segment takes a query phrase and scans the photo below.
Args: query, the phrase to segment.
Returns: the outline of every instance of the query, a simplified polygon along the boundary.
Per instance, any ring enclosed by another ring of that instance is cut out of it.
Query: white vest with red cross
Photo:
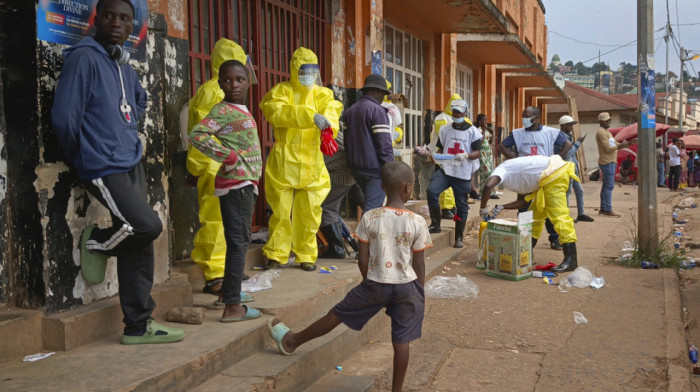
[[[443,147],[443,153],[454,155],[466,152],[471,153],[472,151],[471,146],[473,142],[482,139],[482,135],[479,129],[473,126],[470,127],[466,130],[457,130],[452,127],[453,124],[447,124],[440,128],[439,135],[440,142]],[[471,180],[472,173],[479,169],[479,158],[473,160],[453,161],[446,161],[442,164],[442,168],[446,175],[466,180]]]

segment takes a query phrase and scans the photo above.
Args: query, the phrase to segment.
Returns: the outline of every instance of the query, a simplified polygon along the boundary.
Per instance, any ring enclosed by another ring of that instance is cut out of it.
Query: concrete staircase
[[[361,332],[352,331],[342,325],[326,336],[304,345],[291,356],[280,355],[265,326],[271,317],[281,317],[287,325],[297,331],[323,315],[361,280],[356,264],[350,258],[343,260],[318,260],[320,266],[338,266],[332,274],[307,273],[293,264],[281,270],[280,276],[274,280],[272,289],[253,293],[255,300],[251,305],[262,311],[264,317],[240,323],[224,324],[218,322],[222,309],[213,305],[215,297],[199,292],[205,283],[201,270],[192,262],[178,263],[167,286],[153,289],[158,305],[156,318],[162,320],[162,314],[169,306],[201,306],[207,309],[203,325],[178,325],[186,330],[186,340],[175,345],[123,346],[117,343],[122,325],[117,300],[113,299],[55,316],[43,317],[38,312],[30,312],[14,318],[34,325],[34,329],[15,327],[28,332],[24,336],[37,337],[35,319],[40,319],[44,338],[41,346],[31,339],[18,339],[26,342],[24,354],[45,350],[61,350],[51,357],[32,363],[21,362],[21,357],[15,355],[0,364],[0,390],[5,391],[203,391],[212,388],[229,391],[331,391],[370,391],[375,380],[362,377],[346,376],[335,371],[335,366],[355,352],[375,334],[390,327],[390,319],[382,312],[375,316]],[[433,235],[434,246],[426,252],[426,275],[431,276],[439,272],[444,264],[454,259],[460,252],[452,247],[453,235],[450,222],[444,222],[442,233]],[[246,271],[250,276],[260,272],[252,268],[263,263],[261,245],[251,245],[248,255]],[[424,202],[409,204],[410,210],[419,211]],[[4,322],[0,312],[0,336],[5,336]],[[6,351],[2,345],[0,355]]]

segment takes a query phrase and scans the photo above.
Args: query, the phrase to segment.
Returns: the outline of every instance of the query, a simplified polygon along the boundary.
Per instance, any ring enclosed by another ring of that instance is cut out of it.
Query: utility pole
[[[678,122],[681,134],[684,132],[683,124],[684,120],[683,118],[685,113],[684,95],[683,82],[683,74],[685,54],[685,50],[681,45],[680,50],[680,78],[679,89],[680,93],[679,108]]]
[[[694,56],[690,57],[688,55],[688,51],[681,47],[680,50],[680,58],[681,70],[679,90],[680,90],[680,95],[679,126],[681,132],[685,133],[683,126],[683,118],[685,114],[685,106],[683,97],[684,93],[683,84],[683,80],[684,62],[698,59],[699,55],[695,54]]]
[[[653,0],[637,0],[637,39],[638,81],[638,107],[637,111],[638,141],[637,162],[639,173],[637,177],[638,185],[638,243],[640,251],[644,254],[649,255],[655,254],[659,246],[656,183],[657,178],[655,152],[655,81],[654,72],[655,66],[653,40]]]
[[[670,23],[670,19],[667,19],[666,30],[664,37],[664,40],[666,44],[666,63],[665,82],[664,86],[665,94],[664,115],[665,119],[663,123],[668,124],[668,110],[670,94],[669,90],[668,81],[669,65],[668,67],[669,59],[669,47],[668,43],[670,35],[671,30]],[[664,133],[663,138],[662,145],[665,146],[667,145],[666,140],[666,133]]]

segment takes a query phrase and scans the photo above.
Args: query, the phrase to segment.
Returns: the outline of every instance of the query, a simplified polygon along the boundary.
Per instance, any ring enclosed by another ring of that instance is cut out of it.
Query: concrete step
[[[0,338],[0,357],[0,364],[32,354],[39,352],[42,348],[42,322],[43,312],[39,311],[7,308],[3,307],[0,311]]]
[[[43,347],[48,350],[55,350],[66,351],[90,343],[108,336],[120,335],[123,330],[123,317],[118,296],[49,316],[43,318],[42,328],[43,332],[37,336],[43,336]],[[191,287],[186,275],[173,272],[169,281],[164,284],[153,287],[151,294],[157,304],[152,316],[157,319],[162,319],[169,308],[176,306],[192,306]]]
[[[374,385],[374,379],[369,377],[353,376],[344,375],[336,371],[325,375],[315,383],[305,390],[305,392],[326,392],[330,391],[337,392],[367,392],[371,391]]]
[[[275,343],[268,337],[269,344],[263,349],[236,363],[192,391],[199,392],[221,389],[228,390],[234,386],[236,391],[264,391],[268,390],[293,392],[305,390],[323,379],[325,380],[310,390],[327,391],[345,390],[350,391],[365,391],[373,385],[365,380],[350,389],[337,389],[324,387],[326,382],[338,383],[339,387],[349,380],[336,380],[327,373],[335,371],[335,367],[359,349],[372,337],[390,328],[391,320],[381,311],[360,331],[353,331],[342,325],[327,335],[303,345],[292,356],[285,356],[280,354]],[[432,252],[427,260],[426,271],[428,278],[440,272],[444,264],[453,260],[461,251],[450,247]],[[324,307],[317,317],[309,317],[304,313],[300,319],[291,312],[285,312],[281,316],[286,325],[296,331],[305,327],[323,315],[345,295],[333,297],[332,303]],[[358,283],[360,279],[354,279],[352,283],[345,286],[348,290]],[[440,236],[448,236],[445,232]],[[358,377],[355,381],[363,379]]]

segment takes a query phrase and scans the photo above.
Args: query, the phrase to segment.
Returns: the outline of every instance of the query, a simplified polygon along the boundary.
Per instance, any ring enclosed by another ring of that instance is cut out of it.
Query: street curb
[[[688,369],[690,365],[686,349],[687,344],[686,342],[685,331],[682,318],[680,288],[678,274],[674,269],[664,269],[663,281],[664,287],[666,343],[667,373],[668,391],[691,391],[691,377]]]

